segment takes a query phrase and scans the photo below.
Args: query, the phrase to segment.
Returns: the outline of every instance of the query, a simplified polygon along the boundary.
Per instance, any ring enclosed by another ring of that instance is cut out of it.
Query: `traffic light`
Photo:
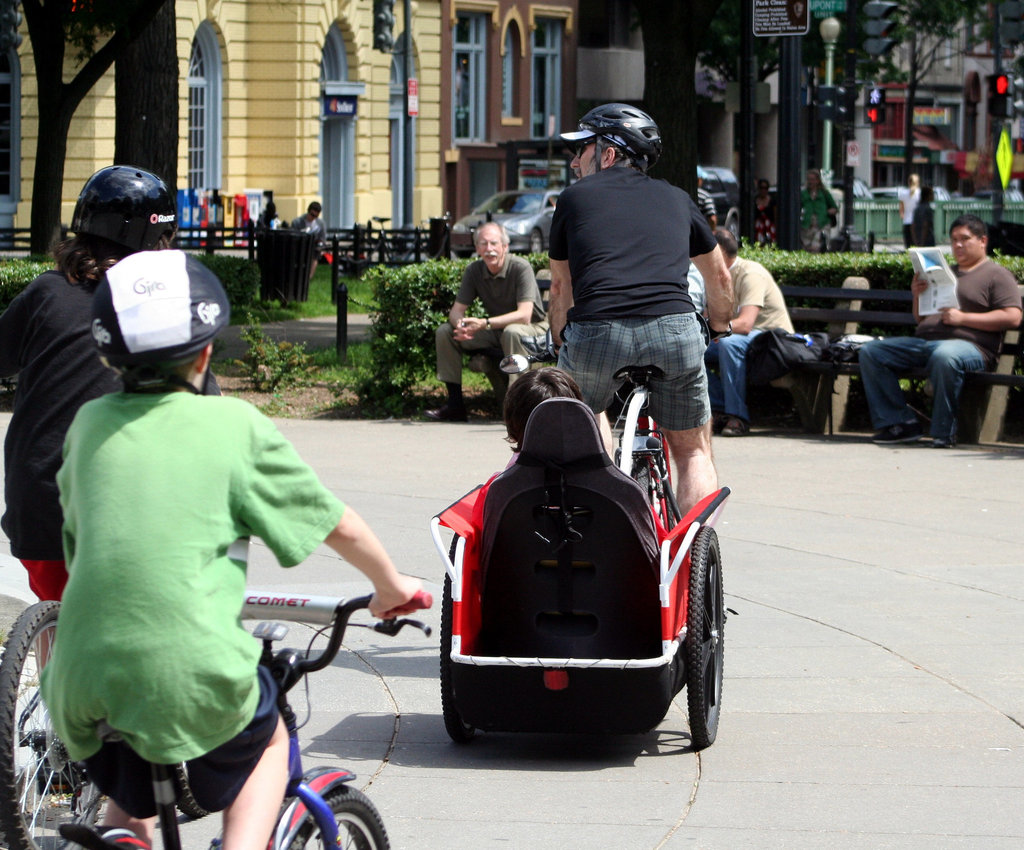
[[[876,87],[867,90],[865,106],[865,118],[868,123],[873,125],[883,123],[885,119],[885,108],[886,98],[884,89]]]
[[[817,102],[816,106],[818,119],[824,121],[832,121],[836,123],[852,122],[857,94],[857,87],[835,86],[818,86],[817,91]]]
[[[1010,80],[1006,74],[993,74],[987,76],[988,86],[988,97],[987,102],[989,117],[1004,118],[1012,116],[1012,104],[1010,94]]]
[[[374,49],[389,53],[393,50],[394,43],[393,28],[395,23],[394,12],[394,0],[374,0],[373,9]]]
[[[1003,43],[1014,44],[1020,41],[1024,35],[1024,22],[1021,17],[1024,13],[1024,3],[1013,0],[1009,0],[998,5],[998,12],[1000,20],[1000,39]]]
[[[864,43],[864,50],[871,56],[882,56],[891,50],[897,43],[894,39],[887,37],[895,26],[897,22],[892,16],[899,6],[897,2],[885,2],[881,0],[873,0],[864,5],[863,10],[868,19],[864,23],[865,33],[869,36]]]

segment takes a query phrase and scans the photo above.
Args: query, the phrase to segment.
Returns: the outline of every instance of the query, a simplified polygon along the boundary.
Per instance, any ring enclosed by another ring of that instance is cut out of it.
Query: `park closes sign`
[[[809,0],[753,0],[753,32],[755,36],[790,36],[805,35],[809,30]]]

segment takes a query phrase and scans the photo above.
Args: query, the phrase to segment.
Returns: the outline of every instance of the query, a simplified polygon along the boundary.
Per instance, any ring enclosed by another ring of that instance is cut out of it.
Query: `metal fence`
[[[898,201],[893,199],[879,200],[856,200],[854,206],[854,228],[862,234],[874,233],[877,242],[893,241],[902,242],[902,220],[899,213]],[[934,216],[934,231],[936,236],[948,234],[950,224],[959,216],[966,213],[971,213],[990,223],[993,219],[992,201],[965,198],[933,202]],[[1003,208],[1002,221],[1024,224],[1024,202],[1005,202]]]

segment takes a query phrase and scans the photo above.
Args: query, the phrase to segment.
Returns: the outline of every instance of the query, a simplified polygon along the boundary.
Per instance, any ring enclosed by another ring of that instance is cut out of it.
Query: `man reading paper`
[[[927,368],[934,392],[930,433],[933,448],[951,448],[956,442],[956,415],[965,372],[993,369],[1004,331],[1021,324],[1022,305],[1016,277],[1009,271],[986,257],[987,227],[978,216],[968,214],[958,217],[950,227],[958,307],[945,308],[934,314],[921,315],[918,301],[930,284],[918,274],[913,280],[914,314],[918,324],[915,336],[883,339],[866,343],[859,351],[860,371],[875,433],[872,440],[879,445],[918,441],[923,435],[923,428],[901,391],[897,374],[909,368]]]

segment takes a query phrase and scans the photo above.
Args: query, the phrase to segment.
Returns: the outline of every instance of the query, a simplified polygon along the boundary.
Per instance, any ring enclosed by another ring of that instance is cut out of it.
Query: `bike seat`
[[[638,384],[645,384],[652,378],[660,378],[664,377],[664,371],[659,367],[650,364],[643,366],[632,365],[623,367],[614,373],[613,377],[617,380],[624,380],[628,379],[631,383]]]

